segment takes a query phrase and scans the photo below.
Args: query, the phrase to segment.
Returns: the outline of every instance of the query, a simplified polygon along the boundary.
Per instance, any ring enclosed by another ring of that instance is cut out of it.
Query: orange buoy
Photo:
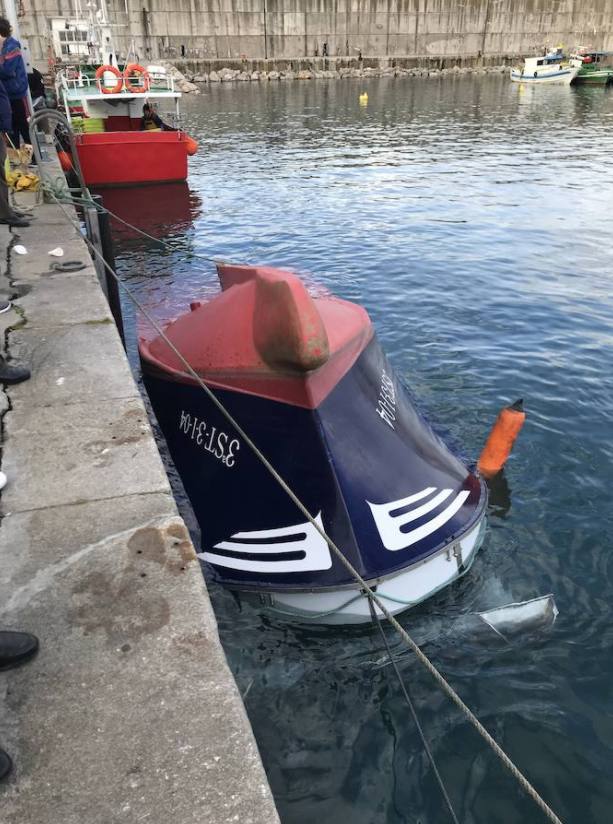
[[[189,136],[190,135],[185,134],[184,136],[185,138],[187,153],[190,157],[191,156],[195,155],[198,150],[198,144],[196,140]]]
[[[73,167],[72,160],[70,154],[64,150],[60,150],[58,153],[58,157],[61,167],[64,172],[70,171]]]
[[[477,466],[482,475],[487,478],[494,476],[502,469],[511,453],[514,443],[524,423],[526,415],[523,409],[523,399],[520,399],[500,412],[490,433],[484,448],[479,458]]]

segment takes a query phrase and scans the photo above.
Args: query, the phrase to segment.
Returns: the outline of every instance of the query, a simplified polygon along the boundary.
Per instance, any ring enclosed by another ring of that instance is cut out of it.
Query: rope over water
[[[384,629],[380,620],[376,615],[371,598],[369,597],[369,605],[372,622],[377,625],[384,643],[389,658],[398,680],[406,702],[409,707],[414,722],[424,748],[440,788],[441,792],[454,824],[459,824],[459,822],[431,750],[420,722],[408,690],[389,645]]]
[[[463,714],[549,820],[555,824],[564,824],[490,734],[408,633],[391,613],[374,591],[310,513],[302,502],[239,424],[169,339],[160,326],[116,273],[92,242],[82,235],[78,222],[72,218],[56,195],[50,190],[49,194],[62,210],[67,220],[85,241],[93,253],[102,263],[111,276],[183,365],[187,371],[229,423],[241,437],[300,511],[326,542],[337,558],[351,574],[362,589],[363,595],[368,597],[388,620],[442,690]]]

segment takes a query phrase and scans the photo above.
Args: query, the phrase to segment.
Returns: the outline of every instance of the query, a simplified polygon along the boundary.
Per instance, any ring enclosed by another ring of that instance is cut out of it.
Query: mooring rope
[[[102,254],[88,238],[82,235],[78,222],[70,216],[58,198],[51,194],[66,217],[109,273],[170,349],[179,359],[189,374],[205,393],[218,410],[244,441],[300,511],[326,542],[337,558],[351,574],[362,589],[364,595],[369,597],[396,630],[443,691],[458,708],[550,821],[556,824],[563,824],[559,818],[464,702],[404,628],[390,612],[336,544],[327,534],[286,482],[232,415],[204,382],[150,314],[107,262]]]
[[[384,643],[387,653],[400,685],[403,695],[408,706],[423,746],[439,786],[440,790],[448,809],[454,824],[459,824],[459,822],[440,773],[420,722],[405,682],[400,672],[399,668],[390,648],[383,626],[375,611],[371,598],[368,599],[372,622],[377,625]]]

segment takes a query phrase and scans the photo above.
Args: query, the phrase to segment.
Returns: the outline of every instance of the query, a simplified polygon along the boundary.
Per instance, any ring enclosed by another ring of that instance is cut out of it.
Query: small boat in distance
[[[307,508],[313,520],[307,520],[160,335],[140,339],[139,348],[145,387],[202,532],[201,557],[213,579],[275,611],[325,623],[370,622],[369,600],[315,526],[325,531],[393,614],[420,603],[463,575],[470,567],[484,536],[487,485],[452,453],[417,410],[384,355],[366,311],[360,306],[330,295],[312,296],[297,275],[268,267],[218,265],[222,291],[208,301],[193,301],[190,310],[165,327],[165,334],[203,382],[213,391]]]
[[[595,51],[584,48],[580,48],[570,54],[570,65],[580,68],[573,82],[577,85],[606,85],[613,82],[613,52]]]
[[[535,84],[537,85],[550,83],[565,84],[572,83],[579,71],[580,66],[572,66],[565,60],[562,48],[556,48],[541,56],[525,58],[523,67],[511,68],[510,75],[511,80],[515,82]]]

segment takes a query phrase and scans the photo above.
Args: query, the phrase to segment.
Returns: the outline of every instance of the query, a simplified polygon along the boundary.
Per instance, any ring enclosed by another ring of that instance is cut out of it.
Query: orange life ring
[[[121,73],[118,69],[111,65],[102,65],[96,70],[95,77],[98,83],[98,87],[103,94],[116,94],[120,92],[123,86],[123,78]],[[117,79],[117,83],[112,87],[107,87],[102,84],[103,75],[107,72],[111,72]]]
[[[138,64],[129,64],[125,67],[123,76],[126,88],[133,93],[144,93],[150,90],[150,77],[148,72],[145,68]],[[133,84],[132,79],[135,74],[138,77],[142,78],[143,85],[141,86]]]

